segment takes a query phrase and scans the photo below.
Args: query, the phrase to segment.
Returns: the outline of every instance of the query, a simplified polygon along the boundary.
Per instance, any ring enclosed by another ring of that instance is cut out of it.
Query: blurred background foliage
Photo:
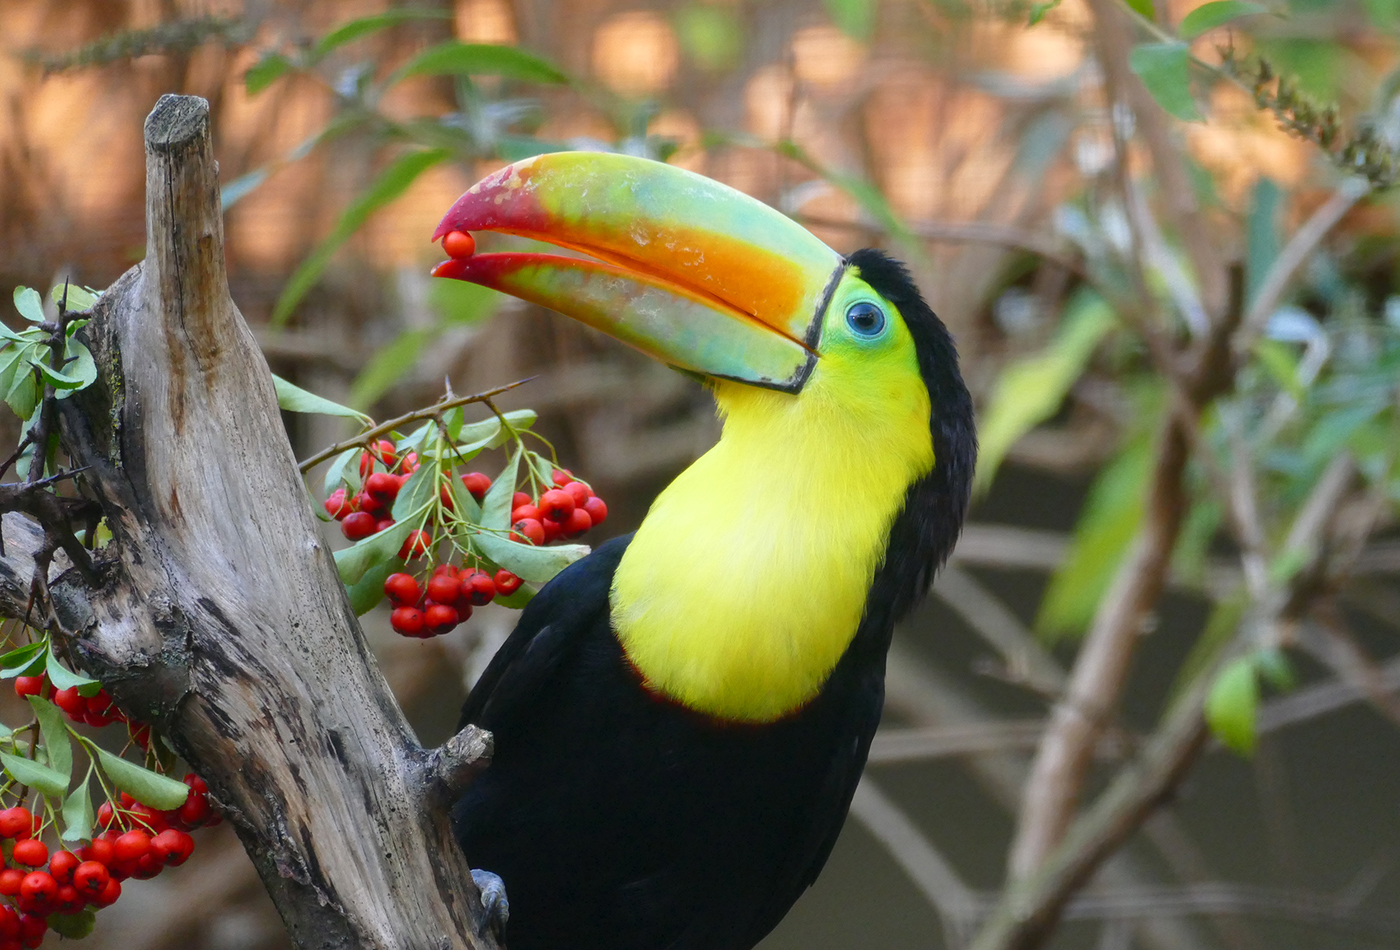
[[[1186,783],[1073,900],[1050,946],[1168,950],[1393,947],[1400,943],[1399,545],[1392,539],[1400,485],[1400,251],[1391,149],[1400,144],[1400,1],[1272,0],[1264,4],[1161,0],[419,0],[2,0],[0,14],[0,286],[106,285],[143,256],[141,120],[161,92],[195,93],[210,100],[223,182],[231,289],[277,374],[384,419],[433,399],[447,378],[459,394],[537,375],[500,404],[535,408],[563,463],[586,475],[613,508],[606,534],[633,528],[657,489],[715,440],[711,402],[694,384],[562,319],[470,286],[426,277],[441,253],[427,242],[440,215],[472,182],[518,157],[561,148],[610,149],[662,159],[722,180],[790,213],[838,250],[884,245],[909,262],[932,305],[954,331],[982,419],[977,501],[963,545],[928,603],[900,631],[891,660],[888,714],[857,807],[827,872],[765,947],[962,947],[1002,886],[1033,754],[1076,666],[1078,641],[1106,612],[1118,572],[1153,518],[1167,430],[1186,428],[1179,523],[1168,534],[1167,591],[1136,624],[1123,681],[1105,688],[1088,789],[1104,788],[1195,676],[1210,679],[1206,709],[1218,740]],[[95,946],[282,948],[287,940],[230,832],[169,878],[147,883],[99,920]],[[466,687],[514,623],[514,614],[488,608],[455,634],[427,644],[394,640],[380,616],[365,621],[391,682],[428,743],[447,735]],[[1330,480],[1346,482],[1351,549],[1294,624],[1248,621],[1317,571],[1324,525],[1312,515]],[[1224,326],[1233,363],[1208,393],[1191,390],[1180,363]],[[333,419],[287,418],[299,457],[345,434]],[[486,250],[519,240],[484,234]]]

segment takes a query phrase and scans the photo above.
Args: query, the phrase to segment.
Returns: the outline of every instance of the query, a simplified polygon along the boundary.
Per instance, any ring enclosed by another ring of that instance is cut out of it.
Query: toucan
[[[703,381],[712,391],[723,426],[718,442],[660,493],[634,534],[609,541],[561,572],[537,593],[468,696],[461,718],[494,734],[493,761],[452,807],[453,831],[497,912],[509,910],[503,933],[509,950],[749,950],[769,932],[819,874],[843,824],[881,714],[886,658],[894,624],[921,598],[958,537],[967,507],[976,450],[973,410],[949,332],[927,305],[905,267],[876,248],[840,255],[792,219],[728,186],[668,164],[617,154],[564,151],[516,162],[480,181],[452,206],[434,236],[484,231],[523,236],[572,253],[477,253],[443,262],[433,274],[472,282],[554,309]]]

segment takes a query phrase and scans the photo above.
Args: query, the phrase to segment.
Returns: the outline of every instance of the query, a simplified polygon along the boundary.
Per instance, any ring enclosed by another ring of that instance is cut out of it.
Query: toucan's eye
[[[857,302],[846,311],[846,321],[848,325],[856,334],[866,337],[873,337],[878,335],[884,330],[886,323],[886,318],[884,313],[880,308],[869,302]]]

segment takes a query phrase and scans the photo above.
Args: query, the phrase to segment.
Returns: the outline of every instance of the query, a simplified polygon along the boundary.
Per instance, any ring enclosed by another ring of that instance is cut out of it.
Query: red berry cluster
[[[425,639],[447,633],[471,616],[474,607],[487,604],[499,594],[505,596],[514,593],[521,586],[521,578],[503,569],[492,575],[480,569],[459,569],[449,564],[440,564],[435,567],[426,585],[421,585],[411,574],[399,573],[388,576],[384,586],[385,594],[394,605],[390,620],[392,628],[403,636]]]
[[[545,491],[537,499],[524,492],[515,492],[512,502],[512,540],[541,545],[561,538],[574,539],[607,519],[607,505],[584,483],[574,479],[569,472],[561,469],[554,471],[552,478],[555,488]]]
[[[76,686],[53,691],[47,673],[36,676],[20,676],[15,679],[14,688],[16,695],[22,698],[31,695],[49,699],[64,712],[74,722],[99,728],[115,722],[124,722],[128,724],[132,738],[144,751],[150,747],[150,728],[147,724],[129,720],[114,703],[111,697],[102,689],[90,697],[83,697]]]
[[[324,504],[327,513],[341,523],[341,531],[348,540],[357,541],[382,531],[395,523],[390,513],[402,486],[418,468],[418,455],[412,451],[399,458],[393,443],[381,439],[368,451],[362,452],[360,460],[361,490],[351,495],[342,487],[333,492]],[[406,541],[399,556],[405,558],[426,552],[429,541],[425,532],[415,531]],[[376,462],[383,466],[382,470],[376,469]]]
[[[0,899],[0,950],[39,947],[50,926],[49,916],[78,914],[87,907],[100,908],[110,906],[121,896],[123,879],[152,879],[168,866],[180,866],[191,856],[195,843],[188,831],[221,821],[210,806],[205,781],[190,773],[183,780],[190,789],[185,802],[177,809],[158,811],[122,793],[118,808],[104,802],[98,812],[98,822],[105,830],[78,851],[58,850],[51,855],[48,847],[40,838],[44,822],[20,804],[0,811],[0,835],[7,858],[0,872]]]

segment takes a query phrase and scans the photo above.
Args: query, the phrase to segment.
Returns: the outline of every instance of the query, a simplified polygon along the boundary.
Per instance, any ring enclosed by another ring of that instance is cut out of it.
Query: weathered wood
[[[105,507],[115,540],[104,553],[101,589],[86,590],[71,578],[55,592],[55,609],[83,666],[103,680],[125,711],[156,724],[199,771],[244,842],[299,948],[490,948],[475,922],[481,911],[466,861],[450,836],[445,789],[463,782],[489,753],[489,735],[463,734],[435,755],[420,748],[372,659],[319,534],[279,415],[269,369],[227,290],[220,205],[205,101],[166,95],[146,120],[148,257],[108,289],[84,331],[100,368],[98,384],[62,404],[64,445]],[[13,612],[25,595],[23,570],[37,537],[9,516],[4,525],[11,547],[0,575],[0,610]]]

